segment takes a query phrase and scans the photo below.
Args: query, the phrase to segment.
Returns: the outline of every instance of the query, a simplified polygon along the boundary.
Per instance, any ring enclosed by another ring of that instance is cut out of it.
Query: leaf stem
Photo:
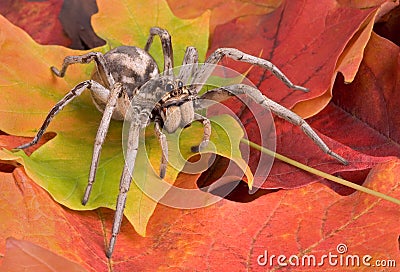
[[[400,200],[389,196],[379,192],[373,190],[348,181],[321,171],[308,166],[282,155],[268,149],[252,142],[246,139],[242,138],[240,141],[268,155],[276,158],[291,165],[308,172],[324,178],[351,188],[377,197],[394,203],[400,206]]]

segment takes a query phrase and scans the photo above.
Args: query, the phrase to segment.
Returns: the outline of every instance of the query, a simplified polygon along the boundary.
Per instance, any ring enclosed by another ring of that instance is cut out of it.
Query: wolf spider
[[[70,90],[50,111],[40,129],[32,141],[17,148],[24,149],[37,143],[56,114],[86,89],[90,90],[95,105],[103,114],[95,140],[92,160],[89,173],[88,182],[82,201],[83,206],[88,202],[92,187],[94,182],[102,146],[106,136],[111,118],[118,120],[127,120],[129,124],[128,143],[123,171],[121,178],[112,233],[106,254],[109,259],[113,252],[117,236],[119,232],[128,191],[130,187],[139,141],[139,131],[153,121],[155,133],[162,148],[162,154],[159,177],[164,178],[168,160],[168,150],[166,137],[162,129],[169,133],[174,133],[179,127],[184,127],[196,120],[203,122],[204,132],[202,142],[192,151],[198,151],[207,145],[210,139],[211,129],[210,121],[194,111],[202,107],[202,102],[206,99],[221,101],[231,96],[246,95],[280,117],[301,128],[304,132],[322,150],[343,164],[347,164],[346,160],[331,150],[308,124],[300,117],[288,109],[269,99],[257,89],[243,84],[237,84],[209,90],[202,95],[198,94],[204,83],[211,74],[217,63],[225,56],[235,60],[259,66],[270,71],[288,87],[292,89],[307,92],[307,88],[295,85],[275,66],[271,62],[245,53],[235,48],[219,48],[208,57],[204,64],[199,64],[197,49],[193,47],[187,47],[182,66],[177,77],[173,73],[173,53],[170,34],[166,30],[156,27],[152,27],[144,50],[134,46],[121,46],[113,49],[104,54],[97,52],[92,52],[79,56],[67,56],[64,60],[61,70],[51,66],[52,72],[59,77],[63,77],[69,65],[77,63],[86,64],[94,61],[97,68],[91,79],[83,81]],[[160,77],[156,62],[148,53],[154,37],[159,36],[162,45],[164,60],[164,68],[163,73]]]

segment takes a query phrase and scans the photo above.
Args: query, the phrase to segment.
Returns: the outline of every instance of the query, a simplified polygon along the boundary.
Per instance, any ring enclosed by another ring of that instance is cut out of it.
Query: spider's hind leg
[[[152,44],[154,36],[157,35],[160,37],[161,42],[163,51],[164,59],[164,71],[163,71],[165,75],[173,75],[173,71],[172,70],[174,66],[173,61],[173,51],[172,46],[171,37],[168,31],[164,29],[157,27],[152,27],[150,30],[150,34],[144,49],[147,53],[149,51],[150,47]]]
[[[34,145],[38,142],[43,135],[53,118],[57,114],[68,104],[75,98],[82,94],[83,91],[88,88],[89,89],[94,88],[99,90],[102,92],[108,92],[108,90],[98,83],[92,80],[88,80],[82,82],[77,85],[66,94],[50,111],[44,121],[41,127],[37,133],[32,141],[23,145],[17,147],[16,149],[24,149]]]

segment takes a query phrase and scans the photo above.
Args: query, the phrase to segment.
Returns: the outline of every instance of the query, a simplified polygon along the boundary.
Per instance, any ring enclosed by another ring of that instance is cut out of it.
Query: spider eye
[[[174,90],[174,85],[172,83],[169,83],[165,86],[165,90],[168,92],[172,92],[170,91]]]
[[[178,88],[181,89],[182,89],[184,85],[183,86],[183,82],[179,80],[177,84]]]

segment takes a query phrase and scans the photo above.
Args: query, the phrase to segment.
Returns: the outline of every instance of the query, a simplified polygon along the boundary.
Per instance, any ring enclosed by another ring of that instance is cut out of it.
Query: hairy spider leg
[[[59,70],[53,66],[51,68],[52,72],[59,77],[64,77],[66,71],[69,65],[78,63],[83,64],[87,64],[93,61],[96,63],[96,68],[99,74],[101,79],[107,88],[111,89],[115,82],[108,68],[107,69],[106,61],[103,54],[99,52],[91,52],[86,54],[78,56],[68,56],[64,59],[61,70]]]
[[[167,30],[156,27],[152,27],[150,30],[150,34],[144,49],[148,53],[151,45],[152,45],[153,39],[155,35],[158,35],[161,41],[164,58],[164,67],[163,74],[167,76],[173,76],[173,72],[172,70],[174,66],[173,59],[173,52],[171,40],[171,36]]]
[[[195,120],[198,121],[202,122],[203,126],[203,138],[201,143],[197,146],[192,146],[191,149],[192,152],[198,152],[205,148],[208,144],[209,143],[212,129],[211,128],[211,124],[209,119],[199,114],[195,113]]]
[[[132,180],[131,174],[133,174],[133,171],[137,154],[139,136],[139,131],[142,124],[139,118],[132,118],[128,136],[128,146],[126,154],[124,170],[123,171],[120,182],[120,189],[117,201],[116,209],[112,231],[112,233],[106,254],[109,259],[112,255],[123,218],[123,213],[127,197],[127,192],[129,191]],[[154,127],[156,135],[161,146],[162,151],[162,155],[160,167],[160,177],[163,178],[165,176],[168,159],[168,145],[165,134],[161,131],[161,120],[156,119]],[[194,72],[198,62],[198,55],[197,50],[193,47],[188,47],[184,57],[183,65],[182,69],[187,68],[187,65],[194,64],[191,70],[180,71],[180,78],[184,80],[187,76],[185,83]],[[203,122],[204,132],[202,143],[198,146],[193,148],[197,150],[204,147],[208,144],[211,132],[211,126],[209,120],[202,116],[195,114],[195,118]],[[167,48],[170,43],[170,39],[164,37],[169,37],[169,35],[161,35],[157,33],[164,33],[165,30],[154,28],[146,45],[145,50],[148,51],[154,35],[159,35],[162,41],[164,40],[163,48]],[[167,65],[163,69],[167,69],[169,62],[172,66],[172,49],[170,50],[163,50]],[[133,117],[141,115],[140,114],[139,108],[133,108],[134,112]],[[149,119],[149,113],[143,112],[141,114],[148,115]],[[166,53],[171,51],[171,54]]]
[[[164,65],[163,74],[167,76],[173,76],[173,70],[174,65],[173,60],[173,50],[172,46],[171,37],[168,31],[164,29],[157,27],[153,27],[150,29],[150,33],[144,49],[148,53],[153,42],[154,36],[159,36],[161,42],[164,58]],[[162,156],[160,166],[160,170],[159,175],[161,179],[165,177],[168,160],[168,146],[165,135],[161,129],[161,120],[155,120],[155,124],[154,129],[157,137],[161,146],[162,152]]]
[[[187,47],[185,53],[182,65],[180,69],[178,77],[186,84],[190,82],[193,78],[197,70],[198,64],[198,50],[194,47]],[[195,113],[195,120],[202,122],[204,129],[202,142],[199,145],[190,147],[192,152],[198,152],[207,146],[209,142],[211,133],[211,124],[209,119],[199,114]],[[194,104],[196,101],[194,99]],[[196,105],[195,106],[196,109]]]
[[[33,145],[37,143],[42,136],[49,124],[52,118],[66,105],[74,98],[82,93],[85,88],[90,89],[90,85],[91,86],[98,91],[102,93],[109,93],[109,91],[98,83],[92,80],[88,80],[81,83],[76,86],[59,102],[55,105],[49,113],[44,122],[42,126],[39,130],[37,134],[31,142],[17,147],[17,149],[23,149]],[[69,56],[65,57],[61,70],[59,70],[55,67],[51,67],[52,72],[59,77],[64,77],[66,71],[69,65],[76,63],[88,63],[95,60],[98,69],[101,76],[103,80],[111,86],[115,83],[112,77],[105,64],[106,62],[102,54],[97,52],[91,52],[81,56]]]
[[[161,120],[157,119],[155,122],[154,127],[155,133],[161,147],[162,155],[161,159],[159,176],[163,179],[165,177],[168,160],[168,145],[166,137],[164,133],[162,132],[161,127]]]
[[[193,82],[196,83],[204,83],[212,73],[214,69],[216,64],[225,56],[238,61],[244,62],[262,67],[270,71],[289,88],[295,90],[299,90],[305,92],[310,91],[306,88],[298,85],[294,85],[286,76],[283,72],[278,69],[275,65],[268,61],[264,59],[253,56],[245,53],[237,49],[233,48],[219,48],[210,55],[205,62],[197,71]],[[202,84],[198,84],[195,89],[197,94],[202,87]]]
[[[207,99],[220,101],[221,99],[230,97],[231,96],[246,95],[262,106],[270,110],[277,115],[282,118],[295,125],[300,127],[305,134],[324,152],[343,164],[347,166],[348,161],[339,155],[332,151],[318,135],[309,125],[307,122],[298,115],[290,110],[273,101],[265,96],[257,89],[247,85],[243,84],[237,84],[229,86],[213,89],[201,96],[201,99]]]
[[[105,108],[103,114],[96,136],[93,151],[92,160],[89,173],[88,183],[83,196],[82,201],[83,206],[88,202],[92,189],[93,184],[95,180],[98,165],[102,147],[106,137],[109,127],[112,116],[117,104],[118,99],[123,91],[122,84],[120,83],[115,83],[111,91],[110,95]]]
[[[53,118],[57,114],[68,104],[75,98],[81,95],[85,89],[91,89],[96,91],[106,93],[110,91],[100,84],[95,81],[91,80],[87,80],[80,83],[70,90],[50,111],[46,117],[41,127],[31,142],[27,143],[17,147],[16,149],[24,149],[34,145],[38,142],[43,135]]]
[[[107,103],[103,113],[102,119],[96,135],[94,147],[87,185],[84,195],[82,199],[82,203],[84,206],[88,202],[95,179],[100,156],[103,143],[107,134],[112,115],[116,107],[117,101],[122,92],[122,84],[116,84],[114,79],[106,64],[106,61],[103,54],[99,52],[91,52],[86,54],[78,56],[68,56],[64,59],[61,70],[59,70],[54,66],[50,68],[56,76],[63,77],[69,65],[78,63],[87,64],[93,61],[96,63],[96,68],[103,84],[108,88],[111,89],[111,93],[107,88],[107,92],[103,92],[102,96],[107,97]],[[101,88],[95,87],[90,90],[101,94]]]
[[[122,220],[128,192],[132,181],[132,176],[136,158],[137,156],[139,141],[139,134],[141,126],[140,119],[134,118],[130,123],[128,135],[127,151],[125,157],[125,162],[123,170],[120,181],[119,192],[117,200],[116,208],[112,230],[112,233],[106,254],[107,258],[111,258],[115,245],[118,233],[119,233]]]
[[[198,65],[198,52],[196,48],[194,47],[187,47],[185,52],[183,61],[179,73],[178,78],[180,78],[184,84],[190,83],[189,82],[189,80],[192,79]]]
[[[295,125],[300,126],[306,135],[312,139],[323,151],[333,157],[344,165],[348,164],[347,160],[330,150],[328,146],[323,141],[307,123],[298,115],[264,96],[259,90],[247,85],[239,84],[211,90],[204,94],[200,99],[207,99],[220,101],[226,98],[230,95],[246,94],[258,103],[269,109],[280,117],[290,122]],[[294,85],[275,65],[268,61],[245,53],[235,48],[219,48],[210,55],[206,61],[196,72],[193,81],[196,84],[194,89],[198,94],[198,92],[211,74],[214,69],[216,64],[225,56],[226,56],[235,60],[248,63],[262,67],[270,71],[288,87],[292,89],[306,92],[310,91],[306,88],[298,85]]]

